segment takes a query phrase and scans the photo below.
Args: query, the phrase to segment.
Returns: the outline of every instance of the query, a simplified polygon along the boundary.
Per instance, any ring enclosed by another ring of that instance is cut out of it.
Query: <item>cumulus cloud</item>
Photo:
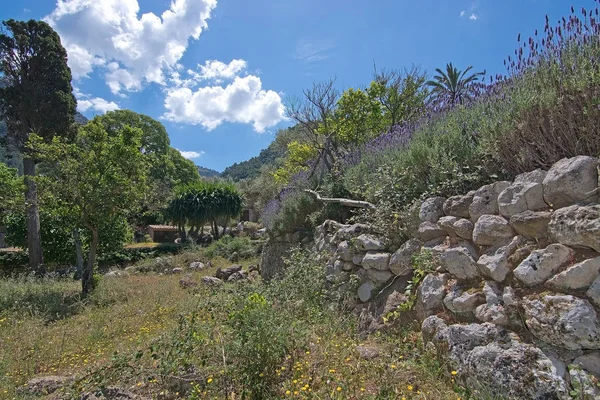
[[[201,156],[206,153],[203,151],[198,152],[194,151],[185,151],[178,149],[177,149],[184,158],[189,159],[195,159],[201,157]]]
[[[95,112],[104,114],[109,111],[112,111],[120,109],[119,105],[112,101],[108,101],[102,98],[98,97],[93,97],[88,94],[82,93],[76,86],[74,89],[74,94],[77,99],[77,110],[81,112],[85,112],[91,110]]]
[[[466,12],[466,10],[465,12],[464,10],[460,12],[460,17],[464,17],[464,16]]]
[[[184,87],[175,88],[168,91],[165,101],[166,112],[163,117],[170,121],[201,125],[209,130],[214,129],[224,122],[252,124],[255,131],[262,133],[267,128],[275,125],[284,119],[284,107],[280,95],[272,90],[263,90],[260,78],[252,75],[242,77],[236,76],[233,81],[226,86],[208,86],[195,89]]]
[[[166,80],[165,75],[178,67],[178,63],[187,48],[190,39],[198,39],[202,31],[207,28],[207,21],[218,0],[173,0],[169,9],[163,12],[160,17],[151,12],[140,15],[140,8],[137,0],[58,0],[56,9],[44,19],[57,30],[69,54],[69,63],[75,79],[84,78],[96,68],[104,68],[106,81],[113,93],[118,93],[123,90],[132,91],[139,90],[144,82],[164,84]]]
[[[187,71],[200,80],[211,80],[209,79],[220,80],[225,79],[230,80],[239,75],[239,73],[245,70],[247,66],[246,61],[241,59],[234,59],[228,65],[218,60],[207,60],[204,65],[199,65],[200,73],[196,73],[193,71]]]
[[[469,18],[471,20],[476,21],[478,19],[478,15],[474,13],[472,13]]]

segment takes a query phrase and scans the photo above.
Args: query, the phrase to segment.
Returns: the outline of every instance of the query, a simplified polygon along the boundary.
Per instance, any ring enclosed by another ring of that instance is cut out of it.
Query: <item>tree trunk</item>
[[[37,194],[37,187],[35,181],[32,179],[35,175],[35,161],[29,158],[24,158],[23,163],[26,188],[25,194],[27,218],[27,240],[29,256],[29,267],[38,274],[44,274],[43,256],[41,242],[39,208]]]
[[[74,241],[75,243],[76,257],[76,271],[74,279],[81,279],[82,275],[83,265],[84,261],[83,260],[82,247],[80,235],[79,228],[75,228],[73,232]]]
[[[217,219],[213,220],[214,230],[214,239],[217,240],[219,239],[219,227],[216,220]]]
[[[93,227],[89,227],[92,233],[92,240],[89,251],[88,256],[88,261],[82,275],[82,296],[85,297],[94,289],[94,281],[93,279],[94,267],[97,250],[99,243],[99,237],[97,228]]]

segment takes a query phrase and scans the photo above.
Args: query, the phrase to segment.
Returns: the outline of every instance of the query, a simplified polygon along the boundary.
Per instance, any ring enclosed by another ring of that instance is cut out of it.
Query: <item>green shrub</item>
[[[256,254],[255,249],[249,237],[237,237],[225,236],[214,242],[204,249],[204,253],[207,258],[221,257],[232,260],[234,253],[240,259],[252,257]]]

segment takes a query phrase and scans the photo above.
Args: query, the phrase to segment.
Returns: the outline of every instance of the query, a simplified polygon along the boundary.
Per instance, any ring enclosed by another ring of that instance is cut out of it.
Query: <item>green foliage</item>
[[[40,213],[40,222],[42,242],[42,246],[46,263],[60,265],[72,265],[76,262],[75,242],[73,234],[74,229],[80,229],[80,234],[82,245],[82,249],[85,253],[89,248],[91,240],[91,232],[86,228],[81,226],[77,215],[65,208],[59,209],[50,209],[43,207]],[[99,230],[99,255],[108,254],[121,250],[124,244],[132,240],[132,232],[126,220],[120,216],[115,216],[111,219],[102,220]],[[7,219],[7,230],[6,243],[12,246],[22,248],[27,248],[27,236],[26,215],[22,213],[13,213]]]
[[[436,268],[436,264],[431,251],[429,250],[423,249],[418,253],[412,256],[413,274],[405,289],[405,294],[409,297],[406,302],[402,303],[400,307],[401,311],[407,311],[412,309],[415,304],[417,296],[417,288],[424,278],[429,274],[434,272]]]
[[[241,194],[233,184],[224,182],[212,182],[204,181],[198,183],[181,186],[176,189],[174,198],[170,202],[165,212],[166,217],[178,226],[183,236],[185,236],[185,228],[186,224],[191,225],[190,232],[193,235],[197,235],[198,231],[208,222],[214,222],[218,219],[227,219],[236,218],[241,214],[243,203],[243,199]]]
[[[221,177],[221,173],[213,169],[208,168],[200,166],[196,166],[200,177],[205,178],[219,178]]]
[[[471,99],[474,93],[474,85],[485,72],[473,73],[467,76],[467,73],[474,67],[470,66],[463,71],[458,70],[452,63],[447,63],[445,72],[438,68],[435,70],[437,74],[433,80],[429,80],[426,84],[432,88],[432,94],[433,98],[452,107],[457,104],[462,104]]]
[[[295,192],[288,195],[281,201],[281,205],[277,213],[268,220],[264,222],[269,231],[275,234],[280,234],[300,232],[307,233],[311,232],[315,225],[314,221],[309,218],[310,215],[322,209],[322,204],[317,201],[314,197],[302,192]]]
[[[338,100],[332,120],[331,127],[336,133],[337,139],[342,143],[349,145],[359,145],[364,143],[380,134],[387,128],[385,120],[383,116],[383,109],[381,103],[373,96],[369,90],[355,89],[351,88],[343,92]]]
[[[276,183],[280,184],[284,184],[288,183],[291,177],[299,172],[308,170],[307,163],[317,155],[317,151],[314,147],[307,143],[301,143],[297,141],[288,142],[287,156],[282,166],[276,170],[273,174]]]
[[[59,35],[45,22],[32,20],[26,22],[11,20],[2,22],[6,32],[0,33],[0,71],[7,86],[0,88],[0,117],[7,125],[9,134],[20,149],[24,149],[31,131],[47,140],[51,139],[54,135],[68,135],[74,122],[76,102],[72,93],[71,72],[67,64],[67,53],[61,43]]]
[[[4,215],[11,211],[17,210],[23,207],[24,201],[23,197],[24,187],[23,181],[17,174],[17,170],[15,169],[9,168],[4,164],[0,162],[0,223],[2,223]]]
[[[256,255],[256,249],[249,237],[232,237],[227,235],[212,243],[204,249],[205,256],[209,258],[221,257],[227,259],[232,259],[234,254],[237,254],[238,259],[249,258]]]

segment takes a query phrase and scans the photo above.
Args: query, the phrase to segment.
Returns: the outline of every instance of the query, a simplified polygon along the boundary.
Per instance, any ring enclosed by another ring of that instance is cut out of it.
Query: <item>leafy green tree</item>
[[[451,106],[458,104],[462,104],[471,98],[475,88],[474,84],[479,81],[480,77],[485,75],[485,71],[473,73],[467,76],[468,72],[474,67],[470,66],[463,71],[458,70],[452,63],[447,63],[445,72],[438,68],[434,71],[438,74],[433,77],[434,79],[426,82],[427,86],[431,87],[433,98],[443,102]]]
[[[0,162],[0,225],[4,218],[10,211],[15,211],[24,205],[23,197],[23,180],[18,175],[16,169],[10,168],[3,163]]]
[[[219,239],[219,230],[218,221],[239,217],[242,211],[243,203],[243,197],[236,187],[232,183],[203,181],[198,183],[180,186],[176,191],[165,212],[168,218],[178,226],[182,240],[188,235],[195,237],[201,232],[206,223],[210,223],[215,239]],[[186,225],[190,227],[188,232],[185,231]]]
[[[147,171],[142,154],[139,150],[141,145],[142,131],[125,125],[118,134],[109,134],[100,121],[94,120],[80,128],[72,144],[56,137],[48,144],[36,136],[32,138],[32,146],[41,156],[44,161],[54,164],[52,176],[43,177],[45,184],[50,185],[56,196],[71,206],[81,225],[88,229],[91,237],[88,254],[88,259],[82,273],[82,295],[87,295],[93,288],[93,275],[96,258],[100,244],[100,229],[106,221],[130,213],[137,206],[145,191]]]
[[[357,145],[362,144],[382,133],[386,128],[386,122],[383,117],[383,112],[381,104],[375,97],[371,96],[368,90],[356,89],[350,88],[343,93],[337,102],[335,111],[332,118],[332,129],[334,130],[337,141],[347,147],[353,147]]]
[[[27,145],[29,137],[33,133],[47,141],[58,135],[67,135],[72,132],[76,105],[76,101],[72,93],[71,72],[67,64],[67,53],[62,45],[58,34],[45,22],[32,20],[26,22],[11,20],[2,22],[6,31],[0,33],[0,74],[4,84],[0,91],[0,118],[7,124],[7,133],[24,157],[23,164],[26,186],[25,193],[28,227],[29,266],[36,271],[43,265],[43,257],[41,245],[38,197],[34,177],[37,160],[36,155]]]

